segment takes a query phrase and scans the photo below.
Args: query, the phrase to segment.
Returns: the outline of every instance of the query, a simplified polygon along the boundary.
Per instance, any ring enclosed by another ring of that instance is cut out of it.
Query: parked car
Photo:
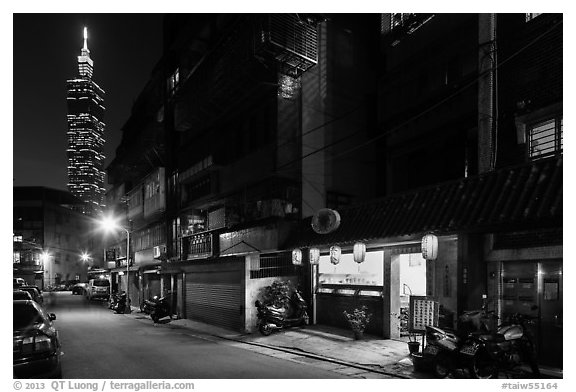
[[[32,297],[33,300],[41,305],[43,304],[43,296],[41,292],[37,286],[22,286],[18,289],[24,291],[29,292]]]
[[[22,278],[13,278],[13,288],[15,289],[21,286],[26,285],[26,281]]]
[[[88,283],[76,283],[76,284],[72,286],[71,291],[73,295],[85,295],[86,289],[88,285]]]
[[[86,288],[86,293],[85,295],[88,300],[99,299],[108,300],[110,295],[110,281],[106,279],[90,279]]]
[[[37,302],[28,300],[14,300],[13,305],[13,378],[38,378],[49,379],[62,377],[60,358],[61,354],[61,346],[57,330],[52,322],[57,317],[52,313],[48,314]]]
[[[13,300],[33,300],[32,296],[31,295],[28,291],[20,290],[14,290],[13,293]]]

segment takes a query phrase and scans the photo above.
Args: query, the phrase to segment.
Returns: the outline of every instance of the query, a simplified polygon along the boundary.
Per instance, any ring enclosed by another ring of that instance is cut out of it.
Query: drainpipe
[[[495,165],[496,143],[496,108],[494,103],[496,96],[495,92],[496,82],[496,14],[479,14],[479,40],[478,63],[478,72],[480,76],[478,82],[478,165],[479,173],[484,173],[493,170]]]

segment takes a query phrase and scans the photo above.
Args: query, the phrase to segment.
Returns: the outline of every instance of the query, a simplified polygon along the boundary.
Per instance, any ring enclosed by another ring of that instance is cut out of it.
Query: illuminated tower
[[[103,150],[105,125],[103,121],[105,109],[103,105],[104,91],[92,80],[93,70],[93,63],[87,45],[87,28],[84,27],[84,45],[78,58],[78,77],[67,81],[67,103],[68,113],[67,118],[68,128],[67,135],[68,145],[67,152],[68,168],[68,190],[74,195],[86,203],[84,213],[91,215],[96,215],[100,213],[103,207],[105,190],[104,185],[104,158]]]

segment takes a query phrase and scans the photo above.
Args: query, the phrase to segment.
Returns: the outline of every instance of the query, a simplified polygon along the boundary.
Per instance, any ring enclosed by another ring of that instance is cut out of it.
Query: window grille
[[[250,279],[258,279],[263,278],[296,275],[296,271],[295,267],[292,263],[292,257],[291,252],[282,252],[284,253],[266,254],[262,254],[260,257],[260,265],[258,270],[250,271]]]
[[[534,19],[540,15],[542,15],[542,13],[526,13],[526,22],[528,22]]]
[[[528,141],[529,157],[533,159],[538,159],[545,158],[563,151],[563,118],[559,117],[540,122],[533,125],[528,128]]]

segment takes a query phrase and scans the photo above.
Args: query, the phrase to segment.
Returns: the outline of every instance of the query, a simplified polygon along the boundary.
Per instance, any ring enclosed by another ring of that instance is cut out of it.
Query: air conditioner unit
[[[163,246],[154,246],[153,251],[153,258],[155,259],[159,259],[165,256],[166,252],[166,247],[162,245]]]

